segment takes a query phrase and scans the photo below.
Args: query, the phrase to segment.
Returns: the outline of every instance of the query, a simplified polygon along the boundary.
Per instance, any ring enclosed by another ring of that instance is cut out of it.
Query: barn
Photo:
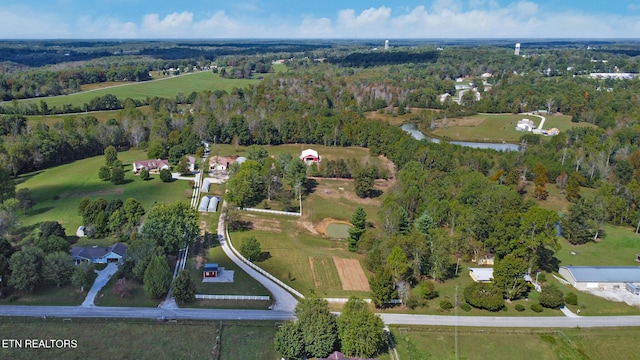
[[[300,159],[303,161],[308,164],[314,163],[318,163],[320,161],[320,157],[317,151],[316,151],[312,149],[307,149],[301,152]]]
[[[627,283],[633,284],[640,283],[640,267],[634,266],[562,266],[559,270],[559,274],[578,290],[601,289],[599,290],[625,289]]]

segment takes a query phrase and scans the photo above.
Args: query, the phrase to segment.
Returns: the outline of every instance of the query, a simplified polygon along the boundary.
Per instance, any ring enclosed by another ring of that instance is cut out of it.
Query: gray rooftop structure
[[[596,288],[605,289],[612,288],[614,289],[623,287],[625,283],[640,283],[640,267],[636,266],[561,266],[559,272],[572,286],[581,289]]]

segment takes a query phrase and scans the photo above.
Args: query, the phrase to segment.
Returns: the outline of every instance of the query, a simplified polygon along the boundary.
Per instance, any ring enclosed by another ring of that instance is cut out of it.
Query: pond
[[[331,223],[326,226],[326,233],[330,238],[341,239],[345,239],[349,237],[349,230],[352,226],[350,224],[342,223]]]
[[[449,141],[449,143],[463,146],[468,147],[482,149],[492,149],[500,151],[518,151],[520,146],[516,144],[502,143],[485,143],[473,142],[453,141]],[[432,142],[439,143],[440,139],[430,137],[426,136],[421,132],[417,128],[415,124],[402,124],[401,129],[412,135],[416,140],[421,140],[425,139]]]

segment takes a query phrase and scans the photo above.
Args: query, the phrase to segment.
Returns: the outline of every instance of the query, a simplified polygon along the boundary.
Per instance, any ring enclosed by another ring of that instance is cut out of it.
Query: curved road
[[[231,249],[225,237],[224,210],[227,206],[226,201],[223,201],[217,231],[219,241],[225,253],[234,263],[269,290],[273,296],[274,302],[272,309],[276,311],[283,311],[292,313],[297,304],[297,299],[291,294],[271,280],[266,277],[242,261]]]

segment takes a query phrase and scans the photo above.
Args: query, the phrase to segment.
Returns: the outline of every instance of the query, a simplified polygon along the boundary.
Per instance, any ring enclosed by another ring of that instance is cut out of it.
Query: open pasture
[[[539,126],[541,118],[537,116],[522,114],[478,114],[478,115],[456,118],[441,119],[436,121],[437,128],[431,131],[428,128],[431,124],[423,123],[419,125],[420,129],[424,132],[440,138],[458,141],[493,142],[500,143],[504,142],[511,143],[518,143],[522,135],[529,133],[515,130],[517,122],[522,119],[531,119],[535,125]],[[543,115],[546,119],[542,128],[546,130],[553,128],[558,128],[560,132],[564,132],[573,127],[594,127],[594,125],[586,123],[575,123],[571,122],[571,116],[563,115]]]
[[[21,217],[22,225],[31,225],[42,221],[55,220],[61,223],[66,230],[68,235],[74,234],[82,220],[77,211],[77,207],[82,197],[88,197],[94,199],[101,197],[107,200],[118,198],[124,200],[130,197],[139,200],[147,211],[157,202],[171,203],[177,200],[188,202],[192,191],[188,181],[176,181],[169,183],[164,183],[160,180],[158,175],[153,175],[151,180],[143,181],[138,176],[134,176],[131,171],[131,163],[136,160],[146,159],[146,153],[139,150],[118,153],[118,158],[124,163],[126,183],[121,185],[115,185],[108,181],[101,181],[98,176],[98,170],[104,163],[104,156],[97,156],[24,175],[19,177],[17,188],[30,188],[37,205]]]
[[[121,84],[108,87],[97,88],[92,90],[68,95],[25,100],[39,104],[41,100],[47,102],[49,108],[57,107],[60,108],[66,104],[72,104],[72,106],[83,108],[85,103],[89,103],[93,98],[110,94],[115,95],[119,100],[123,101],[127,98],[131,98],[137,100],[142,100],[155,97],[174,98],[179,92],[187,96],[192,92],[198,92],[206,90],[224,90],[229,92],[234,88],[242,88],[259,81],[257,80],[229,79],[222,78],[210,71],[202,71],[176,76],[143,82]]]

